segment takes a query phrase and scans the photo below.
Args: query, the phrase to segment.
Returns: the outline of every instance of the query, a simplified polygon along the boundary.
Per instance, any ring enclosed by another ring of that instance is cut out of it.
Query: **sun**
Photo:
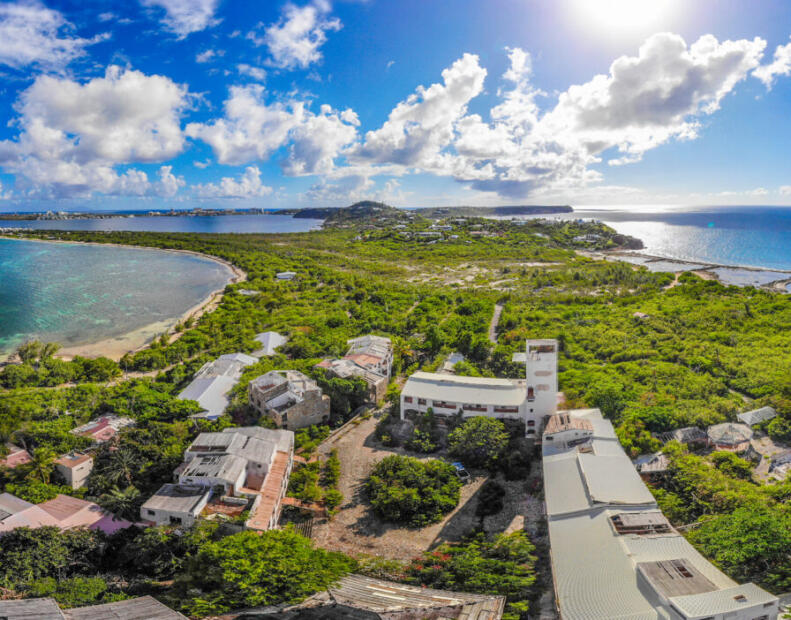
[[[674,11],[677,5],[677,0],[574,0],[572,5],[575,16],[586,28],[603,32],[624,31],[637,31],[654,28],[659,28]]]

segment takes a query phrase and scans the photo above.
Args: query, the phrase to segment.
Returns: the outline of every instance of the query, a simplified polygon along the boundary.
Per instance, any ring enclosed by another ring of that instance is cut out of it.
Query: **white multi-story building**
[[[486,416],[504,419],[516,419],[524,422],[527,437],[536,437],[544,420],[555,413],[557,405],[557,342],[553,340],[527,340],[525,352],[514,355],[514,361],[524,362],[526,366],[526,379],[508,379],[460,376],[438,373],[417,372],[410,376],[401,392],[401,414],[402,420],[408,412],[424,413],[431,409],[436,415],[452,415],[460,413],[464,417]]]

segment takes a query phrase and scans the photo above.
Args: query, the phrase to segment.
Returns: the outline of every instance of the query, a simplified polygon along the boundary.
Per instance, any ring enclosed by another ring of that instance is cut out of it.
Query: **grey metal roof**
[[[149,595],[132,599],[87,607],[64,610],[65,620],[188,620],[185,616],[169,608]]]
[[[260,349],[254,352],[258,355],[263,356],[270,356],[276,354],[276,348],[284,344],[289,340],[277,332],[271,331],[256,334],[254,339],[262,345]]]
[[[39,598],[37,599],[13,600],[0,600],[0,617],[10,620],[63,620],[64,616],[57,604],[52,598]]]
[[[572,455],[544,456],[544,480],[545,498],[548,515],[560,515],[588,510],[592,505],[586,489],[576,456]]]
[[[765,421],[773,419],[777,414],[774,408],[766,406],[754,410],[737,414],[737,418],[746,425],[751,426],[758,424]]]
[[[627,505],[654,504],[653,496],[640,478],[632,464],[623,452],[621,456],[601,456],[590,454],[581,453],[577,456],[585,481],[586,487],[590,496],[593,501],[606,504]]]
[[[729,445],[737,445],[750,440],[753,435],[753,430],[744,424],[728,423],[723,423],[712,426],[707,429],[708,436],[711,441],[718,444]]]
[[[231,484],[235,483],[246,469],[247,461],[240,457],[229,454],[224,454],[220,455],[203,455],[193,458],[180,476],[194,478],[214,478],[226,481]]]
[[[270,429],[257,426],[252,427],[237,427],[227,428],[222,431],[227,434],[235,433],[256,438],[264,442],[274,444],[276,451],[280,451],[289,452],[293,450],[294,444],[294,432],[289,430],[281,429]]]
[[[693,596],[711,596],[718,601],[730,602],[730,607],[722,607],[726,611],[738,610],[741,603],[718,593],[733,588],[736,584],[709,562],[676,531],[642,534],[629,533],[619,534],[610,518],[616,515],[627,524],[646,519],[646,509],[659,513],[656,503],[614,437],[611,425],[603,423],[599,410],[568,412],[592,421],[601,449],[586,449],[584,453],[575,448],[560,450],[545,443],[543,462],[546,502],[556,600],[564,620],[665,620],[677,617],[651,583],[639,576],[637,565],[676,560],[682,560],[690,565],[701,582],[717,589],[717,593],[701,593]],[[690,617],[712,614],[706,607],[700,607],[701,612]],[[768,603],[777,599],[761,590]],[[689,599],[690,610],[697,599]],[[621,454],[613,454],[617,445]]]
[[[268,465],[272,460],[279,441],[288,442],[286,435],[267,438],[264,433],[253,430],[241,431],[229,427],[228,432],[212,433],[200,433],[186,451],[206,455],[219,455],[224,454],[233,455],[245,460]]]
[[[168,483],[163,485],[157,492],[142,505],[142,509],[161,510],[166,510],[171,512],[188,513],[193,513],[195,508],[202,500],[207,495],[211,492],[209,488],[199,485],[173,484]]]
[[[670,602],[689,617],[711,616],[736,611],[742,608],[758,605],[777,603],[777,598],[752,583],[748,583],[739,586],[705,593],[672,597]],[[742,602],[737,601],[735,597],[745,597]]]
[[[464,404],[481,404],[507,406],[518,406],[524,404],[526,397],[526,388],[523,381],[478,377],[466,377],[444,374],[421,372],[416,372],[409,377],[402,390],[402,395],[420,398]]]
[[[340,378],[359,377],[363,379],[369,384],[374,385],[387,378],[386,377],[349,359],[330,359],[319,363],[318,366],[329,370]]]
[[[193,417],[204,417],[210,419],[218,418],[223,414],[229,403],[229,399],[227,395],[237,382],[233,377],[224,377],[199,378],[192,381],[177,397],[182,400],[196,400],[203,409],[203,413]]]

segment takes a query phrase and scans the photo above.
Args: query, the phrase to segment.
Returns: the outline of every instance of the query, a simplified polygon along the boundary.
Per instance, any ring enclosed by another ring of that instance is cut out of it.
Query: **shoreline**
[[[786,286],[791,283],[791,269],[785,269],[748,265],[724,264],[701,260],[697,261],[650,254],[641,250],[633,250],[616,249],[612,250],[586,251],[579,252],[586,257],[607,260],[617,260],[627,257],[644,259],[642,263],[633,263],[626,260],[621,261],[637,266],[643,266],[648,267],[651,263],[666,262],[682,266],[690,266],[686,269],[668,270],[665,273],[678,273],[687,272],[692,273],[705,280],[715,280],[724,285],[745,286],[752,286],[775,292],[791,292]],[[715,269],[768,274],[782,274],[786,276],[758,284],[749,284],[733,282],[729,282],[718,274]]]
[[[169,334],[171,343],[183,332],[174,332],[175,326],[191,318],[195,321],[218,307],[224,296],[225,287],[231,284],[237,284],[247,280],[247,273],[237,266],[222,258],[190,250],[170,249],[113,243],[70,241],[58,239],[42,239],[0,235],[0,239],[35,242],[101,246],[166,252],[190,255],[217,263],[228,269],[230,278],[224,286],[210,292],[205,299],[192,306],[179,316],[150,323],[141,327],[117,336],[96,341],[64,346],[56,353],[55,357],[68,361],[79,355],[86,358],[107,357],[117,362],[127,353],[135,353],[148,347],[154,339],[165,333]],[[9,353],[4,361],[0,361],[0,367],[8,363],[14,353]]]

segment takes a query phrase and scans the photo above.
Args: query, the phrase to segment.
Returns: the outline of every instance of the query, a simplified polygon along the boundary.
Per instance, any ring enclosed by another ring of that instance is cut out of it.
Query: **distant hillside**
[[[308,218],[325,219],[325,225],[336,225],[375,218],[386,217],[400,218],[405,217],[405,211],[396,208],[383,203],[372,201],[360,201],[347,207],[339,208],[328,208],[302,209],[294,214],[294,218]]]
[[[516,216],[525,215],[567,213],[573,212],[573,208],[569,206],[513,205],[511,206],[481,207],[468,206],[421,208],[415,210],[423,217],[435,219],[457,216],[462,217]]]
[[[381,202],[369,201],[361,201],[347,207],[337,208],[311,208],[280,211],[281,214],[287,214],[297,218],[324,219],[327,224],[335,225],[379,217],[390,217],[401,218],[407,213],[415,213],[425,218],[438,219],[455,216],[466,217],[515,216],[526,215],[568,213],[574,212],[571,206],[518,205],[490,207],[459,206],[455,207],[433,207],[405,210],[396,208]]]

